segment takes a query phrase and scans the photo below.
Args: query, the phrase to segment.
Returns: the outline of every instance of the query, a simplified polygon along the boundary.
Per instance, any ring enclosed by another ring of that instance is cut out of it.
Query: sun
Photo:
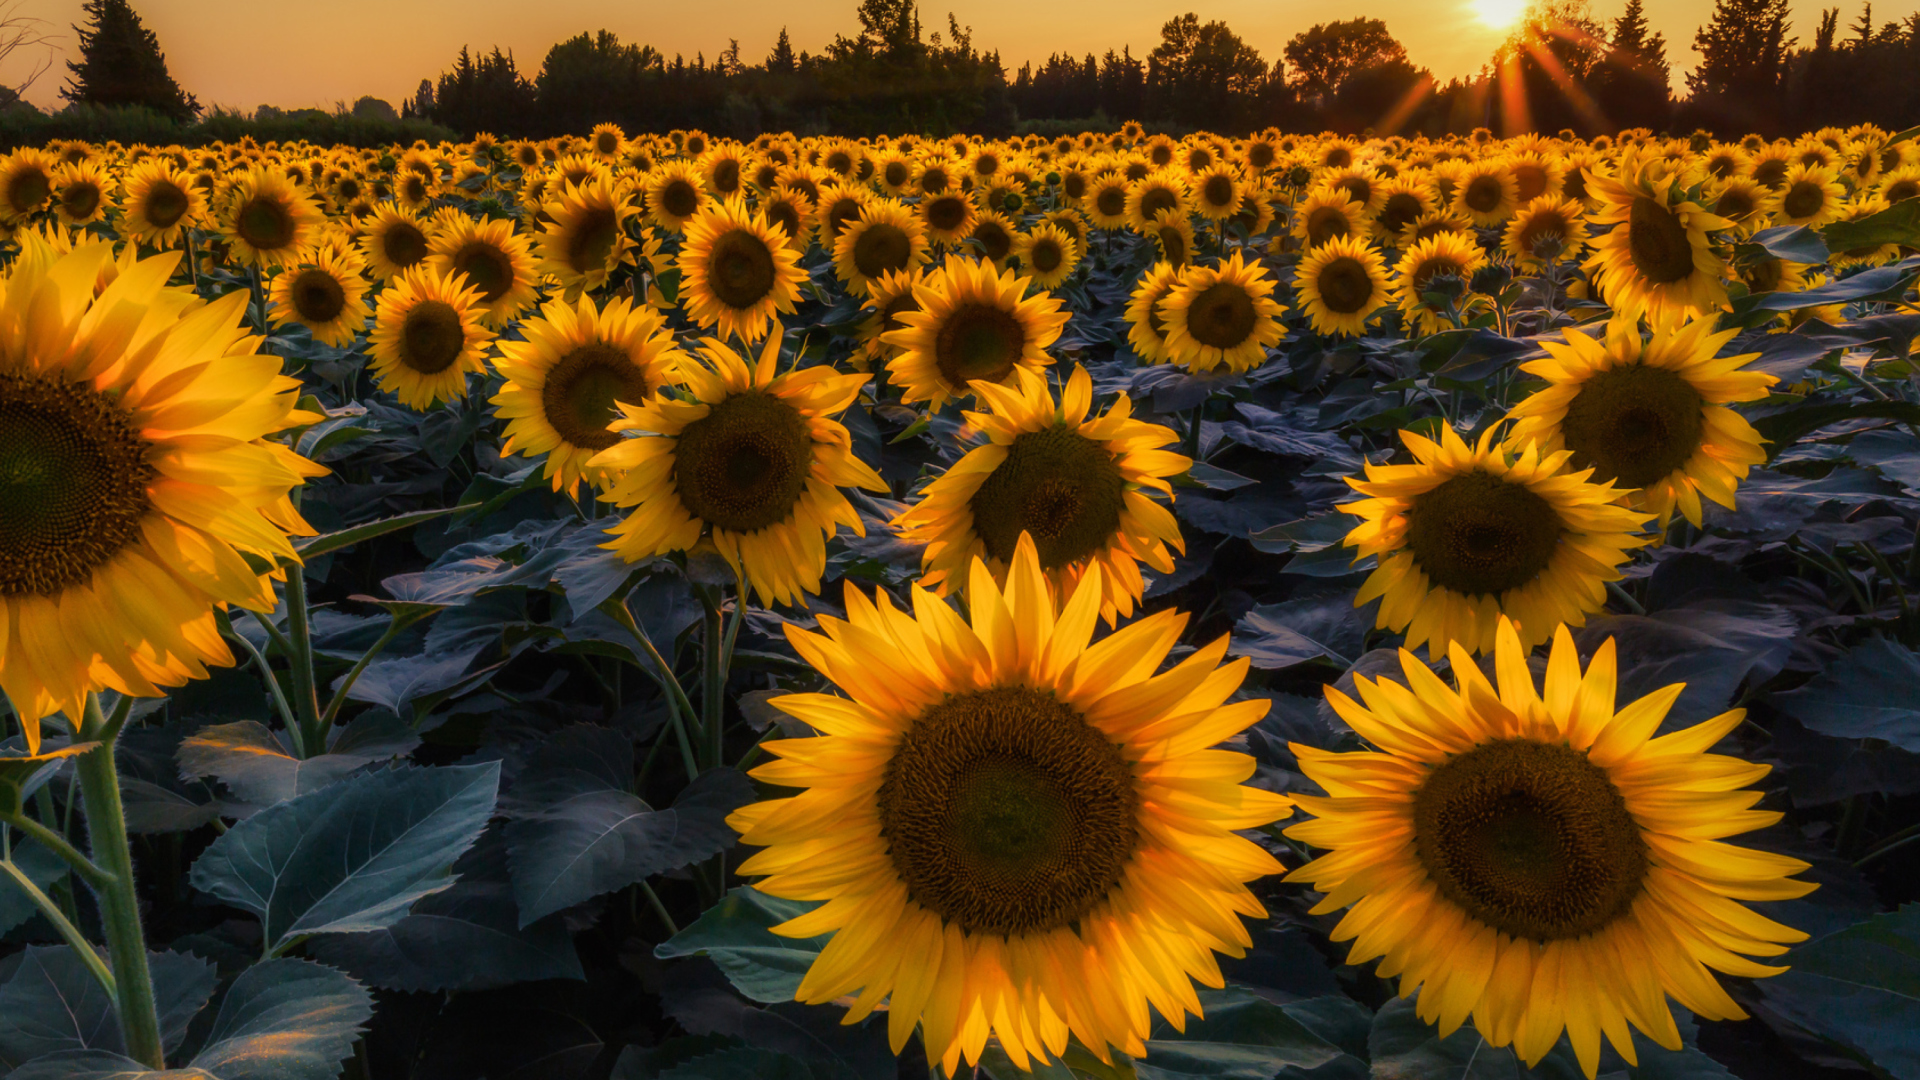
[[[1505,29],[1516,24],[1525,12],[1527,5],[1526,0],[1468,0],[1468,8],[1477,19],[1486,26],[1497,29]]]

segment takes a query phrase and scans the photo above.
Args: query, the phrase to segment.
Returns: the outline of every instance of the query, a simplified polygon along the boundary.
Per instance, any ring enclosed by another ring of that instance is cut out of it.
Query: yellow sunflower
[[[1227,164],[1216,164],[1194,176],[1191,186],[1195,210],[1209,220],[1218,222],[1231,218],[1239,212],[1245,186],[1234,168]]]
[[[1165,362],[1171,359],[1167,341],[1166,326],[1158,306],[1180,282],[1186,269],[1165,261],[1159,261],[1143,273],[1130,298],[1124,315],[1129,325],[1128,343],[1142,362],[1149,364]]]
[[[1298,300],[1316,332],[1332,336],[1360,336],[1368,319],[1391,300],[1382,255],[1358,236],[1337,237],[1311,250],[1296,267],[1294,285]]]
[[[1512,173],[1500,159],[1483,159],[1470,163],[1454,176],[1455,187],[1451,207],[1454,213],[1468,218],[1474,225],[1487,227],[1503,225],[1519,207],[1518,184]]]
[[[847,285],[849,294],[865,297],[875,281],[888,274],[910,271],[925,264],[930,256],[924,226],[910,208],[892,200],[876,199],[863,204],[857,219],[842,228],[833,246],[835,274]]]
[[[1096,176],[1090,183],[1081,204],[1095,227],[1109,230],[1123,228],[1127,222],[1127,197],[1130,181],[1121,173],[1109,171]]]
[[[1778,379],[1762,372],[1741,370],[1759,354],[1716,356],[1737,331],[1713,332],[1713,319],[1695,319],[1679,325],[1654,325],[1650,339],[1643,339],[1638,320],[1616,316],[1607,326],[1604,341],[1570,328],[1565,343],[1542,341],[1547,357],[1521,365],[1522,370],[1547,380],[1548,386],[1517,404],[1507,415],[1517,421],[1509,436],[1510,444],[1536,443],[1542,455],[1568,450],[1572,469],[1592,468],[1592,479],[1634,489],[1627,505],[1655,515],[1663,531],[1677,508],[1695,526],[1702,524],[1700,495],[1732,510],[1737,487],[1752,467],[1767,461],[1760,436],[1729,404],[1764,399]]]
[[[889,360],[898,353],[897,347],[885,343],[884,334],[905,327],[899,316],[906,312],[919,309],[914,290],[925,274],[924,268],[886,274],[871,283],[865,306],[872,311],[855,330],[859,346],[853,360],[856,370],[870,370],[873,363]]]
[[[952,1077],[978,1061],[991,1036],[1022,1070],[1066,1053],[1070,1036],[1106,1062],[1113,1050],[1144,1056],[1151,1007],[1177,1026],[1201,1008],[1191,984],[1224,985],[1214,952],[1242,956],[1251,940],[1240,918],[1262,918],[1265,910],[1244,884],[1281,868],[1265,850],[1236,834],[1290,814],[1289,798],[1241,784],[1254,773],[1250,756],[1214,747],[1255,723],[1268,709],[1265,699],[1226,703],[1247,671],[1244,658],[1223,665],[1225,635],[1156,676],[1188,619],[1163,610],[1090,644],[1104,590],[1096,569],[1055,601],[1030,541],[1020,543],[1002,589],[980,563],[972,567],[968,620],[917,588],[910,615],[879,590],[871,600],[848,585],[845,619],[821,617],[821,634],[788,627],[793,647],[847,695],[797,694],[774,698],[774,706],[828,734],[763,744],[780,760],[753,770],[754,777],[801,793],[744,807],[728,819],[746,843],[766,848],[740,866],[769,894],[826,903],[773,931],[791,938],[833,934],[796,991],[799,1000],[819,1004],[857,993],[846,1020],[858,1022],[886,1000],[890,1041],[897,1052],[919,1026],[928,1058]]]
[[[1125,208],[1128,226],[1144,234],[1150,234],[1159,215],[1164,212],[1171,212],[1184,220],[1190,208],[1188,187],[1184,178],[1169,170],[1160,170],[1129,185]]]
[[[1382,197],[1382,207],[1372,221],[1374,236],[1389,247],[1406,247],[1416,240],[1409,232],[1415,222],[1436,211],[1436,197],[1430,183],[1416,177],[1401,176],[1384,181],[1379,185]]]
[[[1751,178],[1737,175],[1708,185],[1704,194],[1711,200],[1710,210],[1713,214],[1731,221],[1735,230],[1744,236],[1770,224],[1779,204],[1779,195]]]
[[[60,163],[59,158],[34,147],[22,147],[0,159],[0,223],[16,226],[24,223],[34,214],[46,209],[53,194],[54,175]]]
[[[659,166],[643,180],[650,220],[659,228],[676,233],[681,232],[708,200],[700,170],[694,162],[675,160]]]
[[[63,165],[56,170],[53,179],[53,208],[58,221],[70,227],[79,228],[105,219],[112,208],[111,194],[114,185],[112,176],[104,166],[96,162],[82,162]]]
[[[381,389],[392,392],[407,407],[422,411],[439,401],[449,401],[465,397],[467,373],[485,373],[483,358],[494,335],[483,326],[484,308],[479,294],[461,276],[449,276],[430,267],[419,268],[391,281],[380,295],[367,346],[375,379]]]
[[[239,178],[228,195],[220,226],[229,246],[229,256],[237,265],[266,269],[295,261],[325,218],[313,200],[282,173],[268,168],[261,168]]]
[[[589,459],[621,441],[611,426],[619,417],[618,403],[647,404],[683,359],[662,316],[646,306],[634,308],[626,297],[613,299],[601,310],[589,296],[574,301],[552,300],[520,325],[521,340],[501,341],[495,366],[506,383],[491,400],[506,425],[502,454],[547,455],[543,473],[556,491],[575,492],[582,480],[603,489],[611,479],[604,469],[588,467]]]
[[[1354,203],[1344,188],[1322,187],[1310,192],[1306,198],[1293,208],[1291,235],[1298,239],[1302,247],[1311,250],[1337,238],[1368,235],[1369,228],[1362,207]]]
[[[1502,237],[1502,248],[1519,266],[1537,273],[1544,272],[1549,263],[1564,261],[1577,262],[1584,254],[1589,237],[1582,203],[1556,195],[1543,195],[1529,202],[1508,222]]]
[[[1184,211],[1168,209],[1157,212],[1148,233],[1154,241],[1162,260],[1184,267],[1190,262],[1195,248],[1195,235],[1190,219]]]
[[[192,182],[188,174],[177,169],[166,159],[152,159],[134,166],[125,174],[122,183],[120,234],[137,243],[160,249],[170,248],[178,243],[184,231],[200,221],[208,208],[205,196]]]
[[[476,294],[483,321],[492,330],[503,328],[535,303],[539,282],[527,237],[516,233],[509,219],[475,219],[458,212],[441,216],[441,227],[434,230],[428,245],[427,265],[439,275],[457,278],[463,275]]]
[[[806,273],[797,267],[800,253],[787,243],[783,232],[737,198],[710,204],[687,222],[685,242],[679,257],[681,299],[689,317],[706,329],[718,327],[722,340],[736,338],[746,343],[757,342],[773,326],[778,340],[778,313],[793,313]]]
[[[1707,752],[1745,719],[1741,709],[1653,738],[1683,686],[1673,684],[1616,709],[1616,649],[1609,638],[1583,672],[1571,633],[1556,627],[1542,690],[1537,689],[1520,632],[1503,616],[1497,628],[1493,681],[1456,645],[1450,687],[1409,652],[1399,654],[1405,680],[1355,678],[1362,704],[1329,686],[1327,702],[1374,750],[1337,753],[1294,744],[1303,771],[1328,793],[1295,798],[1315,819],[1287,828],[1289,838],[1331,850],[1288,875],[1325,894],[1313,914],[1349,908],[1331,937],[1353,941],[1349,964],[1382,958],[1379,975],[1398,978],[1401,997],[1418,994],[1417,1014],[1447,1037],[1469,1018],[1489,1046],[1511,1046],[1530,1067],[1550,1051],[1565,1031],[1587,1078],[1597,1074],[1602,1033],[1629,1064],[1637,1063],[1629,1023],[1669,1050],[1683,1045],[1665,998],[1711,1021],[1746,1017],[1711,972],[1755,979],[1784,971],[1745,958],[1778,955],[1807,936],[1755,913],[1740,901],[1793,900],[1816,887],[1791,878],[1809,865],[1793,858],[1727,844],[1723,838],[1772,825],[1782,814],[1753,809],[1764,793],[1749,789],[1770,767]]]
[[[1006,216],[995,211],[982,211],[976,215],[969,238],[981,253],[995,268],[1004,270],[1013,253],[1016,232],[1012,223]]]
[[[1480,245],[1469,235],[1447,231],[1413,243],[1401,256],[1394,269],[1393,290],[1398,306],[1422,335],[1435,334],[1452,327],[1445,308],[1434,308],[1427,300],[1427,293],[1439,291],[1435,279],[1450,279],[1446,286],[1454,293],[1456,313],[1466,312],[1471,302],[1468,296],[1471,279],[1488,261]]]
[[[271,319],[278,325],[296,324],[306,327],[317,342],[336,347],[350,346],[372,313],[365,299],[368,289],[360,260],[355,255],[334,251],[316,251],[307,266],[285,269],[275,278],[270,295],[272,303]]]
[[[1287,307],[1271,298],[1276,284],[1258,261],[1248,263],[1239,250],[1217,267],[1194,266],[1186,271],[1156,307],[1164,332],[1166,358],[1195,372],[1208,372],[1223,367],[1230,371],[1246,371],[1261,366],[1286,332],[1278,319]]]
[[[244,328],[246,289],[204,304],[188,289],[164,285],[180,258],[173,253],[128,264],[95,298],[95,284],[113,258],[112,245],[93,242],[60,256],[28,236],[0,295],[0,686],[22,723],[30,752],[38,752],[41,718],[58,710],[77,720],[87,693],[103,689],[151,697],[234,661],[216,627],[214,608],[230,604],[268,612],[276,603],[270,580],[251,569],[245,557],[299,562],[287,534],[313,534],[286,497],[291,489],[324,471],[267,437],[289,426],[318,418],[295,410],[300,387]]]
[[[1894,241],[1883,244],[1862,246],[1834,252],[1829,263],[1836,270],[1852,267],[1867,267],[1883,265],[1898,260],[1901,256],[1902,246]],[[1833,221],[1856,222],[1888,209],[1890,205],[1878,195],[1861,195],[1845,201],[1839,207],[1833,217]]]
[[[1665,175],[1661,161],[1625,166],[1621,177],[1593,176],[1589,188],[1602,202],[1592,221],[1613,227],[1594,242],[1594,251],[1585,264],[1604,298],[1615,310],[1628,315],[1646,314],[1665,322],[1685,312],[1708,313],[1726,307],[1725,262],[1712,248],[1707,234],[1733,227],[1731,220],[1707,212]]]
[[[1381,597],[1377,626],[1406,634],[1408,649],[1426,644],[1430,658],[1443,655],[1453,642],[1476,654],[1491,651],[1499,616],[1513,617],[1529,647],[1546,641],[1559,623],[1578,626],[1605,604],[1605,582],[1617,580],[1628,551],[1650,542],[1636,532],[1652,516],[1615,505],[1624,491],[1567,467],[1570,450],[1544,455],[1530,445],[1517,456],[1494,443],[1496,429],[1490,427],[1475,447],[1468,447],[1451,427],[1442,427],[1440,444],[1407,430],[1399,434],[1414,464],[1365,466],[1366,479],[1346,481],[1365,498],[1339,507],[1362,520],[1342,542],[1357,550],[1355,561],[1375,555],[1380,562],[1356,596],[1356,607]]]
[[[1831,167],[1795,163],[1786,172],[1778,198],[1777,219],[1779,223],[1817,228],[1837,218],[1846,200],[1846,191]]]
[[[803,192],[786,184],[781,184],[770,194],[760,200],[758,208],[770,226],[776,226],[784,232],[786,244],[797,252],[803,253],[808,250],[814,225],[815,212],[813,200]]]
[[[972,233],[978,212],[970,199],[957,190],[924,197],[918,205],[917,211],[922,220],[928,237],[932,242],[949,246],[957,246]]]
[[[430,237],[425,225],[412,214],[391,201],[376,204],[359,240],[359,246],[373,275],[381,281],[388,281],[411,270],[423,262],[429,254]]]
[[[568,300],[577,299],[582,292],[602,288],[614,270],[631,259],[632,240],[626,228],[636,213],[623,192],[610,175],[602,171],[583,184],[566,186],[561,197],[546,206],[547,220],[535,245],[539,258],[538,271],[551,275],[561,285]]]
[[[893,381],[903,387],[905,403],[927,401],[931,410],[939,410],[948,400],[970,394],[974,380],[1004,384],[1018,366],[1036,370],[1054,361],[1046,349],[1058,338],[1070,315],[1056,298],[1044,293],[1028,296],[1028,280],[1010,270],[998,273],[990,263],[951,256],[943,265],[927,274],[913,289],[918,309],[900,312],[901,328],[881,335],[882,342],[901,350],[887,366]]]
[[[1080,243],[1056,225],[1042,222],[1030,230],[1017,236],[1014,245],[1014,254],[1036,288],[1049,291],[1058,287],[1070,277],[1078,266],[1081,258]]]
[[[825,364],[776,375],[782,340],[778,334],[770,336],[754,364],[713,338],[703,340],[699,358],[680,363],[675,381],[688,392],[686,399],[661,395],[643,403],[621,402],[613,430],[640,432],[589,459],[588,467],[619,472],[603,499],[631,512],[609,531],[612,541],[605,546],[632,562],[709,543],[755,590],[762,603],[804,604],[804,594],[817,593],[826,563],[826,543],[841,524],[864,536],[861,519],[839,488],[855,486],[884,493],[888,485],[852,452],[849,431],[834,418],[853,404],[869,375],[842,375]]]
[[[1185,553],[1174,517],[1143,490],[1150,488],[1172,497],[1166,478],[1185,474],[1192,460],[1161,448],[1177,444],[1181,436],[1170,428],[1132,419],[1129,397],[1121,394],[1105,415],[1088,419],[1093,401],[1092,381],[1078,365],[1057,404],[1042,374],[1018,369],[1012,386],[979,382],[973,389],[992,412],[965,412],[970,427],[989,438],[932,481],[894,522],[906,542],[925,544],[920,585],[942,596],[964,590],[973,561],[982,559],[997,581],[1003,581],[1019,538],[1028,534],[1037,546],[1040,566],[1063,596],[1093,565],[1102,568],[1102,615],[1109,622],[1131,615],[1144,590],[1140,562],[1165,575],[1174,569],[1168,546]]]

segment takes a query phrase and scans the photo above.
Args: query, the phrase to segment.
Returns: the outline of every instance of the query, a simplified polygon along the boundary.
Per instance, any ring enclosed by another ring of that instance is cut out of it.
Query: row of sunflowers
[[[1919,139],[1863,126],[1787,140],[1501,138],[1169,137],[1129,126],[1053,139],[633,136],[604,124],[585,138],[404,147],[46,145],[0,158],[0,223],[11,237],[0,306],[0,680],[17,730],[0,755],[1,924],[23,946],[0,988],[0,1050],[20,1077],[197,1075],[701,1078],[908,1075],[917,1059],[949,1076],[1554,1075],[1797,1077],[1847,1065],[1920,1077],[1897,954],[1920,947],[1914,866],[1920,584]]]

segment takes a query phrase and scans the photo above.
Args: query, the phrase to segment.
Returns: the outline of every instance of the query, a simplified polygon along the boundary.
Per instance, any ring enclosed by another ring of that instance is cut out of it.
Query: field
[[[1867,126],[1787,140],[1688,138],[1165,136],[1132,125],[1070,137],[717,140],[699,132],[401,146],[48,144],[0,157],[0,677],[8,739],[0,749],[0,1058],[13,1080],[190,1076],[229,1080],[861,1080],[929,1075],[1051,1078],[1920,1078],[1920,366],[1920,140]]]

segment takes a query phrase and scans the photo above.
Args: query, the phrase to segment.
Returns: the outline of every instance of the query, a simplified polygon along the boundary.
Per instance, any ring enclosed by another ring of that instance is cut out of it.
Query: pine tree
[[[90,24],[74,27],[79,42],[80,60],[67,62],[72,76],[61,95],[72,103],[99,106],[142,106],[182,123],[190,121],[201,111],[195,96],[185,93],[169,72],[155,34],[146,28],[126,0],[88,0],[81,7]]]
[[[773,50],[765,64],[767,71],[775,73],[792,74],[798,66],[787,28],[783,26]]]
[[[1854,33],[1854,43],[1856,47],[1863,47],[1872,43],[1874,33],[1871,2],[1867,2],[1863,6],[1862,13],[1858,21],[1849,28]]]
[[[1666,57],[1664,35],[1649,32],[1642,0],[1629,0],[1624,12],[1613,22],[1607,52],[1592,74],[1595,96],[1608,117],[1620,127],[1664,128],[1671,113],[1670,68]]]
[[[1753,109],[1764,109],[1776,102],[1784,78],[1788,54],[1796,39],[1788,38],[1789,0],[1718,0],[1709,22],[1697,31],[1695,44],[1704,59],[1688,77],[1688,85],[1695,95],[1714,95],[1736,100]]]

